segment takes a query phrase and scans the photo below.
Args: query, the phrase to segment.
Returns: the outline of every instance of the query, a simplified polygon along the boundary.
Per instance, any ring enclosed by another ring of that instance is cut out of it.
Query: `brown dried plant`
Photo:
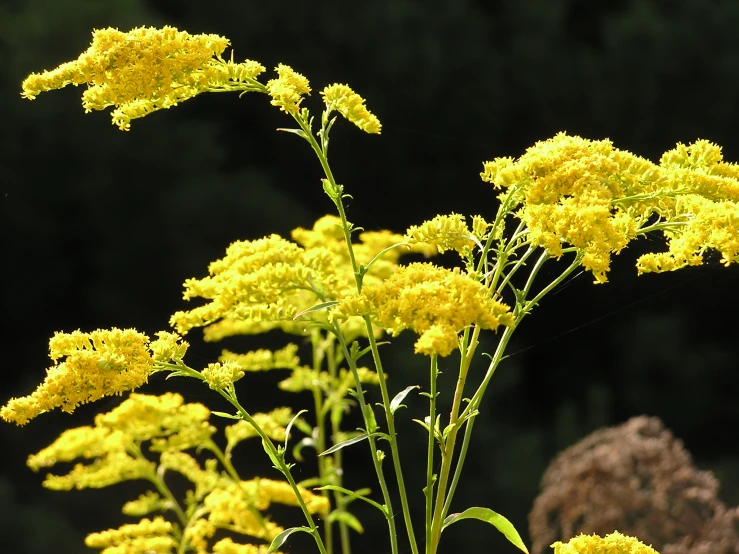
[[[581,533],[607,534],[615,530],[638,538],[664,554],[739,554],[739,508],[727,509],[718,497],[719,482],[711,472],[698,470],[693,464],[691,455],[658,418],[639,416],[619,426],[598,430],[557,456],[543,476],[540,494],[535,501],[529,519],[533,554],[543,554],[554,541],[566,541]]]

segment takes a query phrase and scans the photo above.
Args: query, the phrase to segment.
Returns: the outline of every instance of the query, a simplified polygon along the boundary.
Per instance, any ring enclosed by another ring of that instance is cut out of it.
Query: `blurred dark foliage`
[[[690,454],[657,417],[639,416],[619,426],[598,430],[559,454],[545,472],[541,484],[541,492],[534,502],[529,518],[529,529],[532,540],[532,554],[544,554],[555,541],[565,542],[582,533],[605,535],[617,530],[624,534],[637,537],[663,554],[739,554],[739,509],[729,509],[718,499],[719,483],[711,471],[697,471]]]
[[[335,81],[350,83],[384,124],[382,136],[366,136],[344,121],[332,131],[333,170],[352,196],[348,218],[369,230],[389,228],[399,232],[438,213],[494,214],[496,193],[478,179],[482,160],[522,153],[526,147],[561,130],[593,138],[611,137],[617,147],[654,159],[676,143],[706,138],[723,145],[726,159],[739,160],[737,93],[739,89],[739,3],[732,0],[504,1],[381,0],[361,2],[142,0],[3,0],[0,4],[0,116],[3,120],[0,225],[3,266],[3,398],[27,393],[45,376],[47,341],[54,331],[134,326],[148,334],[167,327],[169,315],[184,306],[180,293],[185,278],[202,275],[230,242],[309,225],[332,208],[320,189],[321,170],[309,149],[294,136],[274,131],[290,122],[261,96],[207,95],[136,122],[129,134],[116,130],[106,113],[83,114],[79,88],[44,94],[32,103],[19,98],[20,83],[27,74],[74,58],[88,46],[92,28],[170,24],[189,31],[219,33],[232,39],[236,58],[252,57],[270,67],[284,61],[310,78],[315,90]],[[737,267],[725,269],[711,257],[705,266],[666,275],[636,277],[632,262],[642,250],[661,247],[654,239],[638,242],[616,261],[609,284],[596,287],[585,274],[564,284],[518,332],[476,424],[476,435],[453,509],[484,504],[507,516],[522,532],[543,471],[555,453],[598,428],[644,413],[658,415],[686,444],[700,468],[713,471],[722,483],[722,502],[739,505],[739,417],[737,357]],[[116,398],[66,414],[49,414],[21,429],[0,425],[4,551],[22,554],[86,552],[79,538],[88,532],[121,525],[120,505],[130,497],[127,487],[60,494],[40,489],[41,478],[23,466],[26,455],[47,445],[65,428],[89,423],[96,412],[113,408]],[[424,413],[424,398],[415,398],[398,420],[415,508],[421,508],[423,435],[410,419]],[[464,521],[446,531],[441,552],[515,551],[494,529]],[[426,363],[409,355],[410,337],[400,337],[386,355],[392,390],[426,382]],[[255,408],[303,401],[281,393],[267,377],[242,384],[242,402]],[[362,448],[347,449],[348,487],[372,484],[372,471]],[[384,526],[358,506],[367,531],[353,552],[385,552]],[[210,392],[190,383],[154,380],[145,392],[160,392],[174,385],[189,398],[218,408]],[[193,333],[192,365],[211,361],[221,346],[203,345]],[[269,464],[249,456],[242,474],[269,474]],[[227,345],[245,350],[266,344],[258,337]],[[454,380],[454,359],[443,362],[448,387]],[[486,337],[482,350],[493,351],[495,337]],[[267,345],[280,346],[281,337],[268,336]],[[306,105],[320,110],[316,93]],[[298,470],[307,476],[314,470],[309,464]]]

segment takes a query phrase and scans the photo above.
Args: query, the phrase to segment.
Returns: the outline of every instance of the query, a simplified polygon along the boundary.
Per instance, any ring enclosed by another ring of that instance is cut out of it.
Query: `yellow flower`
[[[408,328],[420,335],[415,347],[416,352],[421,354],[447,356],[457,347],[457,334],[468,326],[477,325],[485,329],[495,329],[500,325],[513,326],[514,320],[508,306],[493,299],[489,290],[480,283],[456,269],[449,270],[426,263],[414,263],[397,269],[394,274],[382,283],[365,286],[361,296],[349,299],[337,307],[336,317],[345,317],[351,315],[372,315],[381,326],[394,336]]]
[[[300,366],[300,360],[297,354],[298,346],[291,343],[281,349],[273,351],[266,349],[261,349],[241,354],[235,353],[224,349],[218,361],[225,362],[230,361],[238,364],[241,370],[246,371],[266,371],[274,369],[293,369]]]
[[[635,538],[623,535],[617,531],[602,538],[597,535],[586,535],[582,534],[565,543],[558,541],[551,545],[554,550],[554,554],[659,554],[653,548],[645,545]]]
[[[449,215],[438,215],[432,219],[423,223],[419,226],[411,226],[406,233],[406,239],[410,244],[423,243],[434,246],[442,254],[447,250],[455,250],[464,256],[469,254],[474,244],[472,233],[466,224],[464,216],[453,213]],[[476,220],[478,228],[483,224]]]
[[[117,554],[140,552],[163,554],[168,554],[174,550],[179,543],[171,536],[174,530],[172,524],[161,517],[157,517],[152,520],[146,518],[135,524],[126,524],[117,529],[113,529],[88,535],[85,540],[85,544],[90,548],[102,548],[104,553]]]
[[[240,367],[238,363],[231,361],[227,361],[223,363],[218,362],[214,363],[209,363],[207,367],[202,370],[202,374],[211,389],[218,390],[229,389],[233,383],[243,377],[245,373]]]
[[[581,265],[593,274],[597,283],[606,282],[612,255],[620,252],[634,238],[649,231],[662,230],[668,239],[669,251],[642,256],[637,263],[639,272],[672,270],[701,263],[707,248],[721,252],[725,265],[734,261],[739,253],[736,236],[739,195],[739,166],[723,162],[719,147],[707,141],[699,141],[689,146],[678,144],[676,148],[663,154],[660,166],[616,148],[608,140],[592,141],[560,133],[551,139],[537,143],[518,159],[500,158],[484,164],[482,179],[505,191],[500,198],[511,209],[521,206],[516,214],[526,224],[530,243],[542,247],[552,256],[560,258],[569,244],[581,257]]]
[[[321,92],[329,114],[336,109],[342,116],[366,132],[380,134],[381,130],[381,124],[376,116],[369,112],[364,105],[365,100],[346,85],[340,84],[332,84],[324,88]]]
[[[278,74],[278,78],[268,81],[266,85],[266,91],[272,98],[271,104],[277,106],[286,113],[297,114],[299,110],[299,106],[303,95],[309,94],[311,90],[308,79],[296,72],[289,66],[280,63],[275,69]]]
[[[213,547],[213,554],[267,554],[268,549],[268,545],[263,545],[241,544],[235,543],[232,539],[227,537],[217,542]],[[273,554],[281,554],[278,550]]]
[[[132,329],[122,330],[114,328],[110,330],[99,330],[88,333],[77,331],[70,333],[57,333],[50,341],[50,356],[53,361],[66,357],[64,361],[49,368],[45,380],[30,396],[11,399],[0,411],[0,418],[22,425],[40,414],[56,408],[69,413],[73,412],[78,405],[98,400],[105,396],[118,395],[137,388],[146,383],[154,368],[154,363],[148,348],[149,337]]]
[[[89,86],[83,94],[83,106],[87,112],[114,106],[113,122],[123,130],[130,130],[130,121],[156,111],[174,106],[183,101],[210,90],[263,90],[264,86],[253,80],[265,70],[259,63],[248,60],[240,64],[223,60],[220,56],[230,43],[226,38],[211,34],[192,35],[168,26],[161,29],[140,27],[125,33],[113,28],[94,30],[91,47],[74,61],[65,63],[53,70],[31,75],[23,82],[23,96],[32,99],[42,92],[67,86],[85,84]]]

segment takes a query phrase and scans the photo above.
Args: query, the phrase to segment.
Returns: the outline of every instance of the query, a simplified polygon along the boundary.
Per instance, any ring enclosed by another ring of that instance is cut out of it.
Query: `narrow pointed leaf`
[[[212,414],[219,417],[231,419],[240,420],[242,419],[240,415],[235,415],[224,412],[216,411],[211,411],[211,415]]]
[[[472,507],[462,512],[449,515],[444,521],[442,525],[442,530],[457,521],[464,519],[477,519],[489,523],[501,531],[510,542],[525,553],[529,553],[521,538],[512,523],[503,516],[490,509],[481,507]]]
[[[323,452],[318,455],[323,456],[333,453],[346,447],[360,442],[370,437],[367,433],[362,433],[362,434],[338,443]]]
[[[286,529],[277,535],[272,541],[266,554],[271,554],[280,548],[291,534],[301,531],[311,534],[311,530],[309,528],[300,526],[302,527],[294,527]]]
[[[361,491],[352,491],[343,487],[335,485],[326,485],[321,487],[317,487],[313,490],[330,490],[340,492],[353,499],[357,499],[362,500],[377,508],[379,510],[387,517],[387,511],[386,507],[373,500],[368,498],[361,494],[357,494]]]
[[[293,317],[293,320],[296,320],[308,313],[323,310],[334,306],[339,304],[339,301],[326,301],[328,302],[323,302],[315,305],[300,312]]]
[[[405,406],[401,404],[404,399],[411,390],[421,388],[418,386],[409,386],[397,394],[392,400],[390,404],[390,411],[394,414],[399,408]]]

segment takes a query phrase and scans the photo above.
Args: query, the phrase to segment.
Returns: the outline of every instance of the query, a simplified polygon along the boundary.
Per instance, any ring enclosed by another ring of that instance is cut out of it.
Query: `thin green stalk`
[[[318,432],[316,438],[316,449],[319,454],[326,450],[325,417],[323,403],[323,394],[321,390],[318,386],[311,387],[314,403],[314,411],[316,419],[316,425]],[[320,333],[313,333],[312,337],[313,365],[313,370],[318,378],[321,369],[320,365],[321,353],[318,341],[320,337]],[[333,554],[333,527],[332,522],[328,518],[324,520],[324,537],[327,554]],[[318,456],[317,462],[318,468],[318,476],[322,485],[327,484],[327,471],[325,458]],[[329,491],[321,491],[321,493],[326,499],[330,501]]]
[[[438,375],[438,364],[437,355],[431,356],[430,373],[429,413],[428,430],[427,465],[426,486],[425,490],[426,502],[426,519],[425,528],[426,550],[427,554],[431,551],[431,528],[433,513],[434,483],[434,473],[433,475],[434,463],[436,416],[437,381]]]
[[[436,497],[426,553],[435,554],[438,548],[443,520],[442,514],[445,503],[448,479],[450,474],[456,442],[456,437],[460,427],[460,418],[459,413],[461,406],[467,376],[478,340],[480,331],[479,327],[475,327],[469,342],[462,342],[466,349],[462,354],[460,362],[460,369],[454,393],[452,408],[450,414],[449,426],[450,430],[447,435],[442,451],[442,465],[439,473]],[[468,337],[467,332],[465,332],[465,339]]]
[[[369,317],[364,317],[378,377],[388,426],[388,434],[390,438],[391,454],[398,483],[403,514],[412,553],[419,554],[413,530],[399,457],[393,415],[389,410],[390,401],[385,377],[374,337],[374,331]],[[306,138],[317,155],[329,184],[334,190],[338,189],[327,159],[328,136],[327,117],[323,117],[321,133],[322,145],[317,142],[307,121],[297,115],[293,116],[303,131]],[[341,219],[346,245],[358,292],[361,292],[363,276],[357,263],[352,245],[351,235],[341,196],[333,199]],[[368,427],[366,402],[363,397],[363,392],[356,369],[356,364],[351,358],[346,344],[337,325],[337,331],[354,378],[357,395],[365,422]],[[390,495],[385,482],[374,437],[370,435],[369,440],[373,462],[383,493],[385,504],[392,515]],[[391,545],[393,554],[398,554],[397,539],[393,516],[388,519],[391,530]]]
[[[291,487],[301,508],[310,528],[310,534],[313,536],[321,554],[327,554],[326,548],[312,516],[291,473],[289,465],[284,462],[284,453],[280,453],[271,440],[252,417],[241,405],[236,398],[227,392],[221,389],[217,389],[217,392],[236,408],[243,419],[252,425],[262,439],[263,446],[268,452],[270,458],[277,466],[280,471],[284,475]]]

